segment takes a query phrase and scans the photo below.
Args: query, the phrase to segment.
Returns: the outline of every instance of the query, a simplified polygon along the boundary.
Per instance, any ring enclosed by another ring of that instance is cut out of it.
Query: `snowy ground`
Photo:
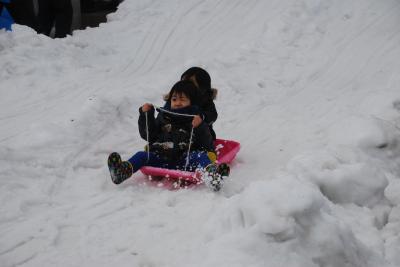
[[[53,40],[16,24],[13,32],[0,31],[0,237],[0,266],[162,266],[379,267],[400,266],[400,2],[393,0],[245,0],[172,0],[168,1],[126,0],[108,22],[98,28],[75,32],[71,38]],[[220,115],[215,127],[218,136],[241,141],[242,148],[232,167],[232,175],[221,192],[214,193],[204,187],[174,191],[144,185],[140,173],[118,187],[111,183],[106,165],[106,158],[111,151],[119,151],[125,159],[144,147],[137,130],[138,107],[145,102],[162,104],[161,95],[168,91],[184,70],[193,65],[205,67],[211,74],[214,87],[220,90],[216,104]]]

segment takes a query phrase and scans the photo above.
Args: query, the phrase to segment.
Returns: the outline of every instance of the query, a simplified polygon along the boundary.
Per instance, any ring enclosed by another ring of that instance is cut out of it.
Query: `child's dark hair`
[[[183,80],[182,81],[178,81],[171,89],[168,95],[167,102],[171,104],[171,99],[173,94],[183,94],[187,97],[188,97],[191,103],[191,105],[196,105],[197,103],[197,88],[191,81]]]
[[[211,90],[211,78],[208,72],[205,70],[199,67],[192,67],[188,69],[181,75],[181,80],[188,80],[191,78],[190,77],[194,76],[199,87],[199,88],[204,90],[207,92]]]

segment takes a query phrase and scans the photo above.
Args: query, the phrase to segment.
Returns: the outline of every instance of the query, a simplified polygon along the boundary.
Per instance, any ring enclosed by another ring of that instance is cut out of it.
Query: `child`
[[[112,180],[116,184],[120,184],[143,166],[149,166],[176,169],[183,169],[187,168],[188,171],[193,171],[198,168],[205,168],[219,174],[219,177],[228,175],[230,169],[226,164],[218,166],[212,164],[215,159],[215,154],[213,150],[213,139],[206,124],[202,121],[196,120],[193,116],[200,114],[195,101],[196,87],[191,81],[179,81],[173,86],[168,95],[167,103],[164,107],[165,111],[161,111],[155,119],[154,116],[154,107],[150,104],[146,103],[139,110],[140,114],[139,119],[139,131],[142,138],[149,141],[149,151],[142,151],[138,152],[127,161],[122,161],[120,155],[115,152],[109,155],[108,164]],[[218,183],[212,188],[217,192],[220,188],[220,183]],[[189,158],[187,155],[190,140],[191,141]]]
[[[211,80],[210,76],[207,71],[199,67],[192,67],[187,70],[181,75],[181,80],[189,80],[193,82],[198,89],[197,91],[198,93],[198,102],[201,112],[201,116],[204,121],[208,124],[209,128],[214,140],[216,139],[216,135],[213,129],[213,123],[217,120],[218,114],[215,105],[213,101],[216,97],[217,93],[217,89],[211,88]]]

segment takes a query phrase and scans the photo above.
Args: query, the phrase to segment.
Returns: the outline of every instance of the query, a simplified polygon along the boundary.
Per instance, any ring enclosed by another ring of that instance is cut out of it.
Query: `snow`
[[[13,25],[13,32],[0,32],[0,266],[190,266],[383,267],[400,266],[400,61],[399,2],[394,0],[360,0],[203,1],[195,0],[177,1],[125,0],[101,27],[78,31],[64,39],[50,39],[24,26]],[[147,101],[162,106],[162,96],[189,66],[203,66],[211,74],[213,86],[220,90],[216,103],[219,114],[215,127],[218,137],[240,141],[242,148],[232,166],[231,175],[220,192],[215,193],[203,187],[173,191],[143,184],[144,178],[139,172],[118,187],[111,182],[106,164],[108,153],[119,151],[125,159],[144,146],[137,129],[138,107]]]

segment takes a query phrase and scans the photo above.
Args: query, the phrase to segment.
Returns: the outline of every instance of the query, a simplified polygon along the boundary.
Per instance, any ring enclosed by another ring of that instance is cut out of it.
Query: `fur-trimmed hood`
[[[212,94],[212,100],[215,100],[217,97],[218,93],[218,89],[214,88],[211,88]]]

